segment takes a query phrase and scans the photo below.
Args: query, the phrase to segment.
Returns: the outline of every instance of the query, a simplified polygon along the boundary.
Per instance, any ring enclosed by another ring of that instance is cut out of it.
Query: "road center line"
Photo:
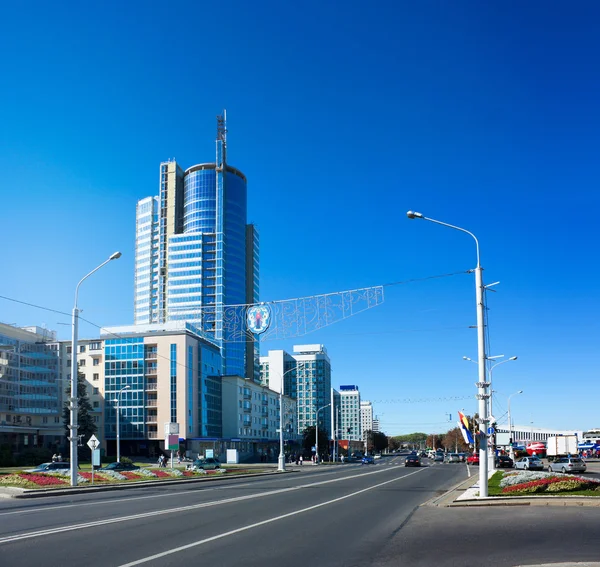
[[[112,518],[79,524],[58,527],[41,530],[8,536],[0,538],[0,545],[16,541],[33,538],[76,530],[129,521],[155,516],[183,512],[230,503],[265,497],[273,495],[337,482],[341,482],[367,476],[389,472],[389,469],[383,469],[362,474],[316,482],[306,484],[247,495],[191,505],[162,510],[158,510],[122,517]]]
[[[121,567],[132,567],[170,555],[220,539],[245,531],[281,520],[335,503],[397,481],[421,472],[426,469],[421,469],[408,474],[392,479],[331,500],[302,509],[252,524],[214,536],[207,538],[147,557],[119,566]]]

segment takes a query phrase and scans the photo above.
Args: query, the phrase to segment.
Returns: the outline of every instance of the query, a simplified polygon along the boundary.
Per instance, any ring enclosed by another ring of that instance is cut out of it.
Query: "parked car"
[[[365,455],[362,459],[362,464],[375,464],[375,460],[374,460],[373,456],[371,456]]]
[[[480,461],[479,453],[473,453],[467,457],[467,463],[473,465],[479,465]]]
[[[513,459],[508,456],[504,455],[500,455],[495,458],[495,467],[498,468],[512,468],[514,464]]]
[[[442,453],[436,453],[434,457],[434,462],[443,462],[444,460],[444,454]]]
[[[220,460],[210,457],[200,459],[196,459],[191,466],[193,468],[207,470],[213,470],[221,468]]]
[[[535,457],[523,457],[514,463],[514,468],[518,469],[527,470],[537,470],[542,471],[544,467],[542,462],[539,458]]]
[[[114,462],[109,464],[97,470],[102,471],[113,471],[117,472],[124,471],[130,471],[139,469],[139,466],[132,464],[118,462]]]
[[[450,454],[446,454],[445,461],[448,463],[460,463],[460,457],[458,453],[448,453]]]
[[[548,472],[560,472],[564,473],[577,472],[582,473],[586,471],[586,465],[582,459],[577,457],[564,457],[553,462],[549,463]]]
[[[70,463],[66,462],[48,462],[36,466],[35,468],[26,470],[23,472],[30,473],[37,473],[54,472],[61,471],[70,470]]]
[[[421,466],[420,456],[416,455],[410,455],[406,457],[405,462],[405,467],[412,466]]]

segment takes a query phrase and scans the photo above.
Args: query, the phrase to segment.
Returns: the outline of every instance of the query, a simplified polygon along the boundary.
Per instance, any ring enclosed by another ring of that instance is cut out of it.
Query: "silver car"
[[[543,462],[539,458],[535,457],[523,457],[514,463],[514,468],[518,469],[527,470],[534,470],[543,471]]]
[[[565,457],[557,460],[549,464],[548,468],[548,472],[559,472],[566,473],[575,472],[582,473],[586,471],[586,465],[583,460],[577,457]]]

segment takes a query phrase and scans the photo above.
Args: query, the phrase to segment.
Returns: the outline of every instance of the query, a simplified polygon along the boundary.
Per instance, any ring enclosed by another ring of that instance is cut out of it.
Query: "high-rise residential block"
[[[371,401],[361,401],[360,404],[361,426],[362,429],[363,441],[366,441],[366,435],[368,431],[374,431],[373,426],[373,409]]]
[[[342,430],[342,437],[351,441],[363,441],[360,404],[360,394],[358,386],[354,385],[341,385],[339,389],[341,406],[340,417],[340,426]]]

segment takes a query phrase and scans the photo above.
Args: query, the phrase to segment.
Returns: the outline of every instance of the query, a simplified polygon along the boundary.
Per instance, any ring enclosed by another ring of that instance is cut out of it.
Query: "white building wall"
[[[373,431],[373,409],[371,401],[361,401],[360,403],[361,423],[363,439],[366,441],[366,435],[367,431]]]

